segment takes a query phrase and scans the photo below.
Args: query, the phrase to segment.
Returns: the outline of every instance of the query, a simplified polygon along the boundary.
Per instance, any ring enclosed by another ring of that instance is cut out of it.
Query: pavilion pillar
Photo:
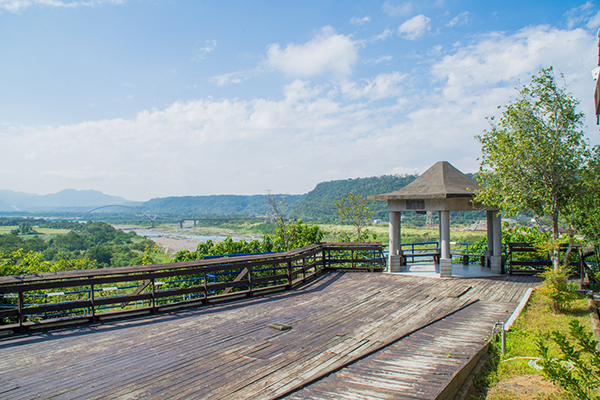
[[[495,274],[501,274],[502,270],[502,232],[501,223],[502,225],[501,217],[499,211],[493,211],[493,252],[491,258],[491,272]]]
[[[484,255],[484,262],[482,266],[490,267],[490,258],[493,254],[493,249],[494,229],[493,225],[494,221],[494,211],[490,210],[486,210],[487,224],[486,222],[487,230],[487,249]]]
[[[440,211],[440,249],[441,253],[440,262],[440,278],[450,278],[452,275],[452,261],[450,251],[450,228],[449,211]]]
[[[402,257],[401,246],[401,212],[395,211],[389,211],[389,245],[388,268],[388,272],[401,272],[401,261]]]

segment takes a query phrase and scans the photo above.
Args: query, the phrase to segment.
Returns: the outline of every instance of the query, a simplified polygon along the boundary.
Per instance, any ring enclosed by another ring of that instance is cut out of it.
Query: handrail
[[[278,290],[288,290],[329,270],[349,270],[381,272],[384,266],[381,243],[330,243],[314,244],[290,251],[278,253],[237,256],[173,263],[86,270],[78,270],[49,273],[0,277],[0,322],[0,330],[26,331],[57,322],[66,323],[75,319],[77,323],[90,322],[127,315],[155,313],[181,307],[201,305]]]

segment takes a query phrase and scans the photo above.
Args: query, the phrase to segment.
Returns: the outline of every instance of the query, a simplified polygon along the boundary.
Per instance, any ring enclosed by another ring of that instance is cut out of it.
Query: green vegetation
[[[302,197],[294,207],[290,210],[292,216],[300,217],[306,220],[323,223],[331,223],[337,219],[336,207],[334,201],[341,199],[349,193],[360,196],[365,198],[370,195],[382,194],[398,190],[407,185],[416,179],[416,175],[397,176],[399,175],[387,175],[385,176],[331,181],[319,183],[314,189]],[[370,207],[374,214],[374,218],[381,219],[388,219],[387,206],[386,202],[370,202]]]
[[[600,353],[597,349],[598,343],[590,332],[585,329],[576,319],[569,322],[569,335],[556,331],[550,332],[550,339],[560,350],[558,358],[552,355],[549,347],[541,337],[536,341],[541,356],[540,365],[542,374],[548,379],[564,388],[566,392],[579,399],[600,399],[600,394],[597,389],[600,385]]]
[[[544,279],[542,286],[538,289],[540,293],[548,297],[552,301],[552,305],[555,312],[561,312],[566,310],[577,297],[577,293],[576,292],[577,286],[575,282],[569,282],[568,279],[572,272],[568,267],[562,267],[561,268],[548,270],[541,274],[540,274]]]
[[[155,246],[153,241],[138,236],[133,232],[126,233],[103,222],[90,222],[83,224],[68,222],[52,223],[41,220],[35,220],[36,225],[31,225],[33,221],[29,221],[29,228],[26,235],[21,235],[23,222],[19,224],[18,233],[14,226],[4,224],[6,220],[0,219],[3,228],[13,232],[0,235],[0,257],[3,275],[27,273],[50,272],[61,270],[113,267],[141,264],[146,250],[146,257]],[[42,237],[44,232],[49,233]]]
[[[322,242],[325,232],[317,226],[308,226],[300,220],[293,224],[285,225],[286,232],[285,237],[281,228],[277,228],[276,235],[264,235],[261,240],[244,241],[246,240],[234,241],[230,236],[222,242],[216,244],[210,240],[199,244],[196,251],[183,250],[176,253],[173,262],[178,262],[203,259],[207,256],[218,255],[281,252],[305,246],[310,244]]]
[[[358,241],[367,240],[362,236],[369,236],[361,234],[361,230],[366,226],[370,224],[372,219],[373,213],[370,209],[369,204],[366,199],[359,195],[356,195],[352,193],[348,193],[348,195],[341,198],[341,200],[335,200],[334,203],[336,205],[337,211],[341,219],[355,226],[357,233],[356,240]]]
[[[158,198],[153,199],[141,205],[140,208],[149,212],[167,216],[208,217],[223,216],[241,216],[250,217],[258,215],[266,215],[269,208],[265,195],[241,196],[243,195],[215,195],[211,196],[189,196]],[[302,195],[285,195],[290,208],[294,206],[300,199]]]
[[[579,101],[573,98],[564,88],[557,85],[551,66],[533,76],[531,84],[520,89],[518,98],[505,107],[500,122],[490,117],[490,128],[477,138],[482,145],[482,156],[478,179],[484,188],[476,194],[476,200],[487,206],[499,207],[506,215],[514,215],[521,212],[529,212],[538,217],[548,217],[551,222],[550,230],[552,234],[552,258],[555,269],[559,269],[561,263],[557,241],[559,234],[559,219],[564,218],[572,238],[578,222],[582,222],[576,218],[577,203],[584,200],[589,193],[584,190],[586,173],[598,152],[591,152],[583,131],[583,114],[576,111]]]
[[[488,373],[477,382],[478,394],[477,398],[490,400],[513,399],[566,399],[568,395],[559,388],[548,386],[543,380],[533,362],[541,357],[538,345],[540,339],[549,346],[547,356],[552,357],[560,357],[560,348],[551,341],[552,332],[560,332],[567,335],[571,323],[576,320],[581,325],[590,330],[590,321],[586,299],[577,299],[562,313],[555,313],[551,299],[536,291],[532,295],[527,305],[507,335],[506,344],[506,353],[502,356],[499,350],[500,344],[498,339],[492,349]],[[504,385],[500,382],[515,382],[528,377],[527,383],[532,385],[528,389],[529,396],[524,396],[511,390],[511,385]]]

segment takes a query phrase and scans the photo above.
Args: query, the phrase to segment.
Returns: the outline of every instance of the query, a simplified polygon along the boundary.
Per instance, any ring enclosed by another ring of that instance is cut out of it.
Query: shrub
[[[564,266],[557,270],[551,269],[539,275],[545,279],[545,280],[538,290],[543,294],[547,296],[551,299],[553,306],[554,312],[561,312],[570,306],[571,302],[577,298],[576,287],[576,283],[567,281],[570,275],[570,270]]]
[[[578,320],[574,320],[570,323],[569,333],[571,337],[556,331],[550,332],[550,338],[558,347],[561,353],[559,357],[551,357],[549,347],[541,336],[537,340],[537,346],[540,353],[541,360],[539,361],[544,377],[559,385],[578,399],[600,399],[597,389],[600,385],[600,353],[596,349],[598,342],[594,340],[591,333],[581,326]]]

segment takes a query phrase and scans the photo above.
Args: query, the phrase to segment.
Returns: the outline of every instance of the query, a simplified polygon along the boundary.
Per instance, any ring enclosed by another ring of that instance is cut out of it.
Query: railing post
[[[90,301],[91,305],[92,321],[94,323],[96,322],[97,318],[96,319],[95,308],[95,292],[94,294],[95,285],[93,284],[91,284]]]
[[[327,265],[326,262],[326,252],[325,248],[323,248],[322,253],[322,261],[323,269],[324,271]],[[315,272],[317,272],[316,270]]]
[[[251,277],[252,271],[252,266],[248,266],[250,267],[247,267],[248,271],[248,283],[249,297],[251,297],[253,296],[252,285],[252,275]]]
[[[291,290],[292,288],[292,262],[288,260],[287,266],[288,282],[288,290]]]
[[[203,274],[204,297],[203,300],[203,304],[208,304],[208,300],[207,281],[207,275],[205,271]]]
[[[155,280],[154,276],[151,280],[152,286],[151,296],[152,300],[152,314],[156,314],[156,310],[155,293]]]
[[[18,294],[18,315],[19,329],[20,333],[24,333],[23,320],[23,310],[24,296],[22,291],[21,290]]]
[[[288,288],[286,289],[291,290],[292,288],[292,286],[291,261],[288,260],[287,263],[287,270]]]
[[[302,270],[303,282],[306,278],[306,259],[304,256],[302,259]]]

